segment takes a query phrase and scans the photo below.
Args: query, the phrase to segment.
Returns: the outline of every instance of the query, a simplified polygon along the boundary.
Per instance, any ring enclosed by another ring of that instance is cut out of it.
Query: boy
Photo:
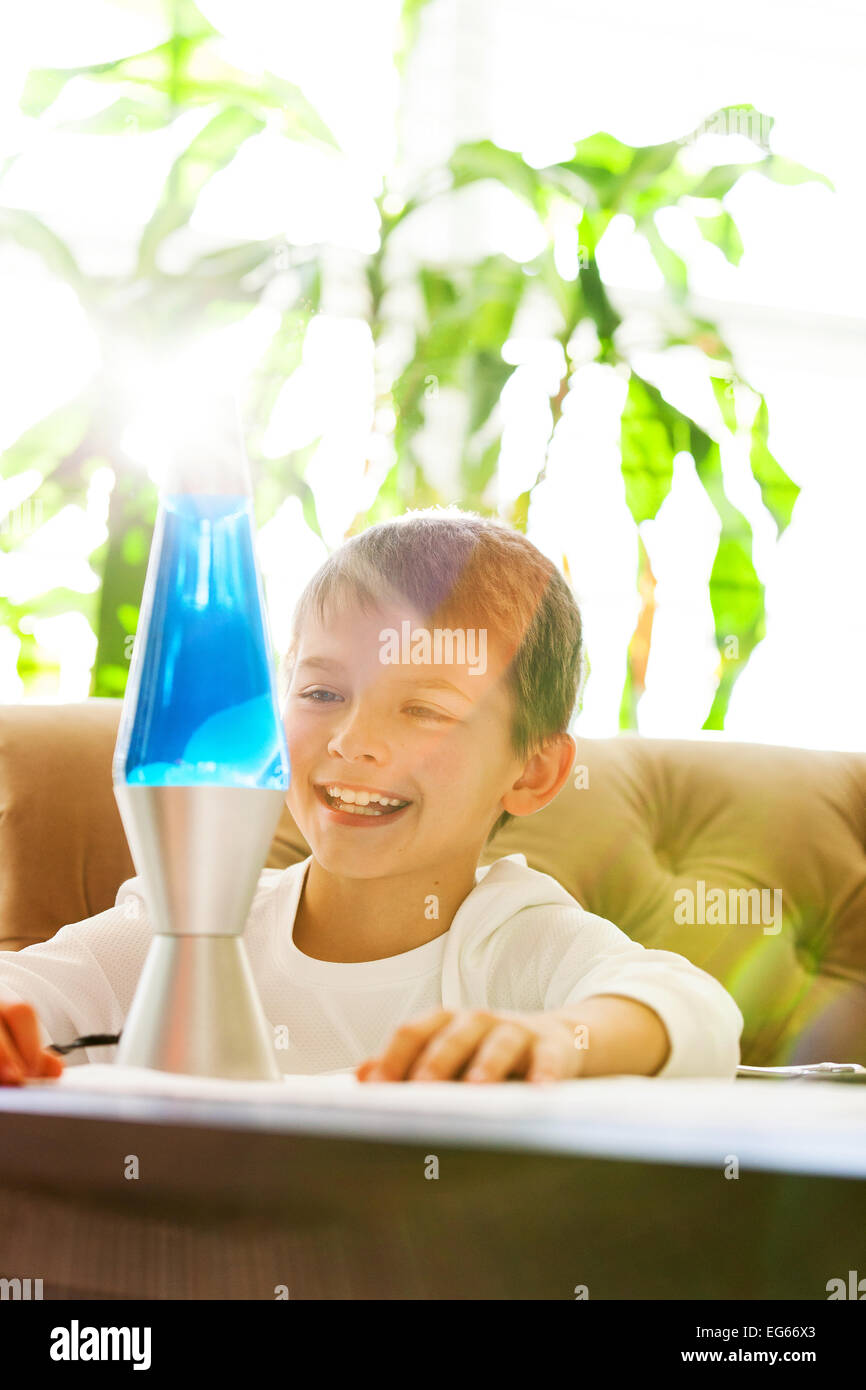
[[[533,1082],[610,1074],[735,1076],[743,1016],[721,984],[677,954],[635,944],[613,924],[585,911],[553,878],[530,869],[520,854],[479,870],[478,859],[491,834],[513,816],[531,815],[553,800],[571,771],[576,745],[567,731],[581,682],[582,634],[579,610],[563,577],[527,539],[499,522],[449,508],[418,512],[373,526],[345,543],[315,574],[299,601],[280,675],[280,696],[292,768],[287,804],[313,853],[299,865],[262,872],[244,936],[267,1019],[288,1032],[289,1047],[276,1050],[286,1073],[352,1069],[360,1081],[449,1080],[486,1083],[518,1077]],[[17,1067],[6,1079],[58,1075],[62,1064],[44,1046],[82,1034],[122,1030],[151,934],[140,878],[121,884],[114,907],[17,953],[0,952],[0,1063]],[[114,1048],[87,1049],[87,1061],[112,1061]]]

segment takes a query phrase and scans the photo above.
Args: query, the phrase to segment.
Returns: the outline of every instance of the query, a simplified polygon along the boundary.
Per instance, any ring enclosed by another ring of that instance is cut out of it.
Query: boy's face
[[[505,654],[487,631],[484,662],[479,660],[480,630],[468,628],[465,654],[443,642],[419,665],[402,659],[412,648],[403,644],[404,621],[413,636],[425,624],[408,609],[367,613],[356,607],[346,607],[324,626],[310,618],[301,633],[283,714],[292,771],[287,805],[317,860],[330,873],[365,879],[431,870],[431,892],[436,869],[460,863],[474,867],[491,826],[501,810],[500,799],[524,769],[510,747],[511,697],[503,679]],[[369,790],[406,804],[396,808],[363,799]],[[400,647],[388,649],[380,634],[387,629],[400,635]],[[347,791],[353,812],[328,789]]]

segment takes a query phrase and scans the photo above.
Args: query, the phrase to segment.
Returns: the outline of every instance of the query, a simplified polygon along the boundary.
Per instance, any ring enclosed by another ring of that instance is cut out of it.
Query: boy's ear
[[[570,734],[562,733],[549,738],[528,760],[520,776],[501,799],[502,809],[515,816],[523,816],[533,814],[554,799],[568,777],[576,756],[576,742]]]

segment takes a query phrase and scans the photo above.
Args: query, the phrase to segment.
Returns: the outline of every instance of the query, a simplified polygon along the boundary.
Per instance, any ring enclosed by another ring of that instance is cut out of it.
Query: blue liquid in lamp
[[[123,713],[125,727],[118,736],[114,778],[135,785],[209,785],[287,789],[290,773],[285,734],[279,715],[264,609],[254,555],[250,496],[184,494],[162,497],[152,550],[142,611],[144,650],[132,671]]]

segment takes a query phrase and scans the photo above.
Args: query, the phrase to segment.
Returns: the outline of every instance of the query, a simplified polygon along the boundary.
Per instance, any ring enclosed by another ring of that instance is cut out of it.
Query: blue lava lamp
[[[137,872],[141,877],[155,934],[118,1045],[116,1064],[231,1079],[280,1079],[272,1035],[262,1009],[243,942],[245,922],[291,778],[286,740],[279,712],[266,607],[255,554],[252,488],[235,401],[219,393],[180,422],[160,484],[159,504],[113,764],[115,794]]]

